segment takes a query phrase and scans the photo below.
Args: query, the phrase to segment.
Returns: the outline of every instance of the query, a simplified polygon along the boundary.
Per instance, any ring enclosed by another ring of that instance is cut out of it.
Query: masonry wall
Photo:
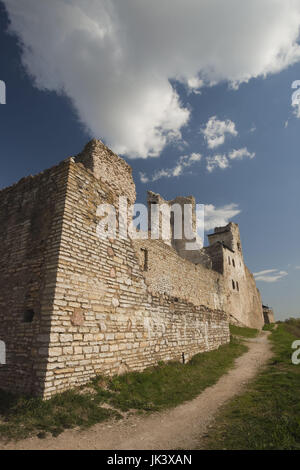
[[[197,235],[196,228],[196,204],[194,196],[179,196],[172,200],[166,201],[161,195],[148,191],[148,195],[147,199],[148,205],[148,226],[152,233],[154,226],[160,236],[152,236],[153,239],[157,238],[164,241],[164,243],[174,248],[177,253],[180,257],[189,261],[194,264],[200,264],[209,268],[212,266],[210,257],[206,254],[205,250],[201,250],[202,242]],[[153,210],[159,208],[159,217],[153,217]],[[190,232],[188,237],[186,237],[186,230]],[[189,244],[192,249],[187,249],[187,243]],[[198,245],[196,249],[190,244]],[[166,212],[162,207],[170,209]]]
[[[67,159],[59,165],[34,177],[25,178],[15,185],[0,192],[0,340],[7,344],[7,365],[0,365],[0,389],[49,397],[56,393],[87,382],[97,374],[112,374],[143,369],[160,361],[189,359],[193,354],[214,349],[229,341],[229,321],[260,329],[264,322],[260,295],[253,276],[244,264],[238,226],[234,223],[219,229],[209,238],[212,245],[191,256],[191,260],[179,256],[182,247],[159,240],[99,239],[97,229],[100,219],[97,213],[98,204],[113,204],[117,209],[119,204],[118,196],[125,196],[131,205],[135,199],[135,188],[129,165],[95,139],[75,158]],[[164,201],[160,196],[151,193],[156,202]],[[32,322],[25,321],[32,315]]]
[[[63,163],[34,177],[23,178],[19,183],[0,191],[0,338],[6,345],[6,365],[0,365],[0,388],[18,393],[39,394],[43,393],[43,385],[47,356],[44,352],[48,350],[50,322],[56,277],[56,272],[66,185],[67,165]]]
[[[210,300],[211,307],[200,305],[200,298],[197,305],[185,299],[173,296],[175,292],[155,293],[145,278],[130,240],[99,240],[95,231],[99,221],[96,215],[97,206],[101,203],[116,203],[115,195],[98,173],[97,179],[92,172],[84,166],[85,160],[80,158],[80,162],[70,161],[69,175],[66,196],[54,300],[53,306],[44,396],[48,397],[57,392],[86,382],[97,374],[109,374],[120,373],[130,370],[142,370],[160,360],[181,359],[183,352],[186,359],[199,352],[211,350],[229,341],[229,329],[226,315]]]
[[[94,139],[87,143],[82,152],[76,156],[76,161],[84,164],[85,168],[89,169],[98,181],[100,178],[103,183],[107,183],[114,194],[114,196],[126,196],[130,204],[135,204],[136,192],[135,184],[132,178],[132,169],[128,163],[117,155],[100,141],[96,139]]]
[[[224,265],[224,279],[227,296],[227,300],[224,309],[228,313],[230,321],[233,323],[238,323],[253,328],[261,329],[264,324],[262,308],[262,302],[261,297],[256,285],[253,275],[245,265],[243,260],[242,253],[238,251],[233,252],[223,247]]]
[[[245,264],[243,254],[238,224],[231,223],[224,227],[217,227],[213,234],[209,235],[210,246],[204,249],[206,253],[210,256],[212,260],[213,268],[222,274],[226,297],[225,299],[224,310],[228,313],[229,322],[254,328],[261,329],[264,323],[262,307],[262,302],[259,290],[257,289],[254,277]]]
[[[225,305],[224,288],[223,277],[217,272],[202,265],[196,265],[191,262],[180,257],[172,247],[166,245],[163,241],[147,239],[148,240],[134,240],[133,243],[140,265],[144,266],[145,249],[147,252],[147,265],[145,268],[144,275],[148,285],[154,293],[165,294],[185,300],[188,300],[195,305],[205,305],[212,309],[223,309]]]
[[[275,323],[275,318],[274,313],[272,309],[266,306],[263,306],[263,310],[264,322],[266,324],[270,324]]]
[[[195,264],[180,257],[173,247],[167,245],[161,240],[134,240],[134,246],[141,266],[145,269],[144,276],[153,292],[164,293],[186,300],[187,299],[196,305],[204,304],[211,308],[219,308],[226,312],[231,323],[261,329],[264,323],[261,298],[254,279],[244,262],[238,226],[234,224],[229,224],[228,229],[224,227],[217,229],[216,235],[211,235],[212,245],[201,250],[212,260],[212,269],[200,264]],[[147,259],[147,266],[145,267],[145,255]],[[224,240],[229,244],[226,246]]]

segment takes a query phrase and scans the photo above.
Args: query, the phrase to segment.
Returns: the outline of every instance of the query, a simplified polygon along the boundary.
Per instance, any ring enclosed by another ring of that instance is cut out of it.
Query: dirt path
[[[86,431],[68,430],[56,438],[50,437],[45,439],[31,438],[4,446],[0,444],[0,449],[101,449],[113,450],[121,449],[136,450],[147,449],[151,450],[164,449],[182,449],[189,450],[198,446],[211,425],[218,410],[224,403],[243,391],[247,382],[255,376],[260,368],[269,360],[272,355],[266,332],[262,332],[259,337],[248,341],[249,351],[236,360],[235,367],[218,381],[215,385],[208,388],[194,400],[185,403],[173,409],[160,413],[156,413],[146,417],[133,416],[117,422],[113,421],[101,423]]]

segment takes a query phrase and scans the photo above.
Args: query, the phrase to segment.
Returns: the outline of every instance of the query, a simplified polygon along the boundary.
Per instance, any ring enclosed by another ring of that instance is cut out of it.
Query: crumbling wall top
[[[239,226],[235,223],[231,222],[227,225],[222,227],[217,227],[214,229],[214,233],[208,235],[209,242],[211,246],[217,242],[221,242],[225,246],[235,252],[242,254],[242,248],[241,244]]]
[[[75,163],[81,163],[94,174],[94,177],[103,181],[111,188],[116,195],[127,197],[130,203],[133,204],[136,198],[136,191],[135,184],[132,177],[132,169],[128,163],[117,155],[99,140],[93,139],[85,146],[82,152],[75,157]]]

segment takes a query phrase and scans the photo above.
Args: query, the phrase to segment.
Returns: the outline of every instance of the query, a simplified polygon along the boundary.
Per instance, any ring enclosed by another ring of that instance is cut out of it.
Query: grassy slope
[[[300,321],[290,320],[287,322],[279,325],[277,329],[272,331],[270,339],[271,339],[274,355],[269,365],[248,388],[247,392],[235,399],[225,406],[217,420],[216,426],[208,438],[207,449],[246,449],[253,450],[276,449],[300,449],[300,365],[293,365],[291,361],[292,352],[291,345],[295,339],[300,337]]]
[[[239,327],[234,325],[230,325],[230,332],[232,335],[239,336],[247,338],[253,338],[257,336],[259,332],[259,330],[251,328],[245,327]]]
[[[141,412],[159,410],[177,405],[196,396],[207,387],[213,384],[226,372],[233,366],[235,359],[247,350],[246,346],[233,339],[230,344],[222,346],[218,350],[200,354],[193,357],[190,362],[184,365],[178,362],[163,364],[147,369],[141,373],[131,373],[111,378],[98,377],[80,390],[65,392],[45,402],[36,398],[15,397],[0,391],[0,438],[20,439],[35,434],[44,437],[46,431],[56,435],[65,429],[77,426],[82,427],[87,427],[112,417],[121,418],[119,411],[137,410]],[[117,410],[102,408],[104,403],[112,406]]]
[[[272,331],[274,329],[275,325],[275,323],[270,323],[272,324],[265,324],[262,329],[265,331]]]

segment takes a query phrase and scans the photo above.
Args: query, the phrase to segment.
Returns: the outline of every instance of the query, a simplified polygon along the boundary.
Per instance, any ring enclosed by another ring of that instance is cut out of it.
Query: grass
[[[226,372],[231,368],[236,358],[248,349],[236,340],[232,339],[230,344],[222,346],[217,350],[205,353],[195,355],[186,365],[178,362],[171,362],[167,364],[162,364],[154,368],[147,369],[142,373],[129,373],[125,375],[114,377],[111,382],[110,388],[118,393],[109,401],[114,405],[124,411],[134,408],[137,409],[156,411],[166,408],[176,406],[183,402],[194,398],[207,387],[213,384]]]
[[[25,438],[32,435],[37,435],[43,439],[48,431],[54,436],[58,435],[65,429],[77,427],[85,428],[109,418],[121,418],[120,414],[113,410],[102,408],[100,404],[104,401],[101,396],[83,395],[79,394],[78,391],[69,391],[58,395],[50,400],[46,401],[36,398],[17,397],[4,392],[0,390],[0,438],[11,439],[18,439]]]
[[[95,424],[113,417],[118,419],[122,417],[122,412],[147,412],[159,410],[175,406],[187,400],[191,400],[207,387],[213,384],[233,366],[235,359],[246,351],[247,347],[233,337],[230,343],[221,347],[217,350],[196,355],[186,365],[178,362],[161,363],[140,373],[134,372],[110,378],[98,377],[80,389],[66,392],[58,395],[46,401],[36,398],[17,397],[0,391],[0,439],[19,439],[34,435],[45,438],[47,431],[56,436],[65,429],[77,427],[86,428]],[[103,407],[106,403],[110,408]]]
[[[300,337],[300,319],[279,324],[276,330],[272,330],[271,339],[274,356],[266,368],[248,388],[247,392],[236,398],[224,407],[216,422],[216,425],[208,437],[207,444],[207,449],[250,450],[300,450],[300,402],[299,398],[300,384],[300,365],[292,365],[291,358],[293,351],[290,346],[294,340]]]
[[[230,331],[231,335],[244,337],[247,338],[253,338],[257,336],[259,332],[259,330],[251,328],[245,327],[239,327],[235,325],[230,325]]]
[[[297,338],[300,338],[300,319],[291,318],[287,320],[284,323],[287,330],[289,332]]]
[[[272,331],[274,329],[275,325],[275,323],[271,323],[269,324],[265,324],[262,329],[265,331]]]

